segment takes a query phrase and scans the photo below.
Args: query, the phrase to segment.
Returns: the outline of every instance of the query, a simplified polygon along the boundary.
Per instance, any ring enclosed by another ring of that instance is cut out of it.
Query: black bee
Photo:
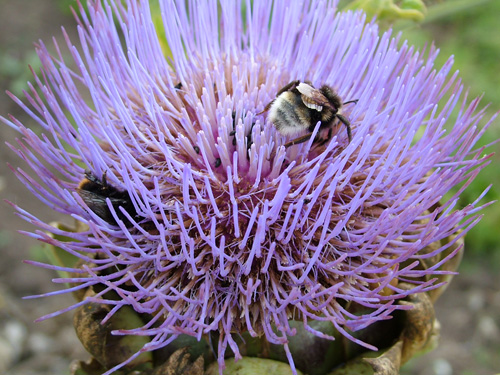
[[[269,118],[279,132],[284,135],[292,135],[306,130],[310,133],[293,140],[285,144],[285,147],[305,142],[309,139],[317,123],[320,122],[320,130],[329,129],[327,141],[331,137],[332,127],[337,119],[346,126],[349,143],[352,139],[350,121],[340,113],[343,105],[350,103],[356,103],[357,99],[343,103],[340,97],[331,87],[324,85],[318,89],[314,88],[310,82],[302,82],[298,80],[291,82],[278,91],[275,99],[268,103],[261,113],[269,111]]]
[[[230,133],[230,137],[231,135],[233,137],[232,144],[234,147],[237,143],[236,134],[235,126],[236,128],[236,113],[234,110],[232,113],[232,119],[233,129]]]
[[[233,137],[232,142],[234,146],[237,144],[236,134],[236,130],[235,129],[237,121],[236,117],[236,113],[234,110],[232,113],[233,130],[228,134]],[[247,149],[247,158],[249,158],[248,150],[250,150],[252,143],[253,145],[252,134],[253,128],[256,122],[252,122],[250,130],[246,137]]]
[[[106,173],[103,174],[102,179],[96,178],[90,171],[86,170],[85,177],[80,183],[77,191],[89,208],[98,216],[110,224],[118,225],[110,210],[107,203],[106,198],[109,198],[118,218],[123,221],[127,228],[133,225],[119,207],[122,207],[134,220],[137,216],[137,213],[127,191],[121,191],[109,184],[106,179]]]

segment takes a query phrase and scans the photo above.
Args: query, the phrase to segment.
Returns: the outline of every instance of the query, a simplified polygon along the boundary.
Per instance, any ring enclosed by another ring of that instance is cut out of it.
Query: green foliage
[[[399,19],[403,19],[420,22],[424,19],[426,12],[426,7],[423,0],[400,0],[395,2],[394,0],[355,0],[350,2],[340,9],[345,10],[356,10],[361,9],[367,14],[369,19],[370,19],[376,16],[379,21],[386,22],[393,22]]]
[[[17,96],[22,96],[22,92],[27,88],[27,82],[32,80],[32,74],[30,70],[25,67],[29,65],[34,71],[38,71],[41,65],[40,61],[35,51],[30,51],[23,55],[24,56],[17,57],[12,54],[6,52],[0,53],[0,80],[7,82],[7,89]]]
[[[57,5],[61,12],[65,14],[71,14],[71,9],[77,10],[78,8],[78,1],[76,0],[57,0]],[[80,2],[84,8],[85,9],[87,10],[88,6],[87,5],[87,0],[80,0]]]
[[[0,250],[2,250],[6,248],[12,243],[12,236],[10,231],[4,230],[0,230]]]

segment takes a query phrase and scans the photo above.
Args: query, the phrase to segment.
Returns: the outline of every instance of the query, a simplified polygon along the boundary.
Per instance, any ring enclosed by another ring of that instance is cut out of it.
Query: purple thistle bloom
[[[246,1],[246,12],[238,0],[160,0],[164,29],[172,58],[166,58],[150,15],[148,1],[127,1],[126,7],[115,1],[96,2],[89,6],[89,18],[81,11],[79,25],[80,47],[75,47],[64,33],[73,60],[66,64],[58,46],[54,57],[41,41],[37,49],[44,68],[26,94],[27,104],[10,95],[45,130],[39,136],[14,118],[2,120],[24,136],[12,149],[29,164],[43,185],[18,168],[16,175],[48,206],[89,226],[79,233],[56,229],[15,205],[20,215],[41,229],[30,235],[58,247],[88,262],[84,267],[66,268],[35,263],[43,267],[77,273],[81,276],[56,280],[77,285],[50,295],[101,285],[101,292],[50,317],[91,301],[114,306],[106,319],[123,306],[154,316],[151,322],[140,328],[116,333],[153,336],[145,351],[164,347],[182,333],[199,338],[213,331],[219,332],[219,364],[228,345],[237,357],[241,356],[231,333],[246,332],[284,346],[293,369],[287,341],[294,333],[289,319],[300,319],[312,333],[323,335],[307,326],[309,321],[329,321],[346,337],[373,350],[377,349],[352,337],[349,333],[390,317],[395,310],[407,308],[397,302],[411,293],[427,291],[442,285],[432,276],[442,274],[440,266],[455,255],[460,246],[429,269],[420,267],[422,260],[443,253],[479,221],[479,199],[462,209],[456,204],[460,194],[488,161],[482,150],[473,148],[484,131],[476,128],[485,111],[477,111],[478,98],[468,104],[456,74],[450,77],[451,59],[439,70],[433,66],[438,51],[431,48],[427,56],[365,21],[364,13],[337,13],[335,1]],[[311,81],[314,86],[331,85],[343,100],[359,100],[342,108],[352,127],[351,143],[342,124],[334,125],[332,138],[323,144],[311,141],[284,148],[290,138],[280,134],[262,111],[280,89],[292,80]],[[116,189],[129,208],[110,197],[97,203],[105,213],[101,216],[79,187],[87,169],[98,184]],[[421,253],[428,245],[450,236],[453,240],[429,253]],[[438,202],[459,183],[464,186],[446,202]],[[350,303],[365,307],[365,313],[355,314],[345,307]],[[121,299],[109,300],[103,296],[113,290]],[[64,241],[49,236],[45,231],[67,237]],[[459,106],[458,119],[451,120],[450,113]],[[398,285],[404,282],[413,285],[409,290]]]

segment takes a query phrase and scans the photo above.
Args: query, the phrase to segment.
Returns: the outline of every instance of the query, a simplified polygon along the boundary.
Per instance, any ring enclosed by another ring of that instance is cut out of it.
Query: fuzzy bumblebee
[[[308,133],[285,144],[285,148],[309,140],[318,122],[320,122],[320,131],[328,128],[328,134],[326,139],[322,139],[317,137],[316,141],[323,143],[327,141],[331,138],[333,126],[335,125],[337,119],[345,125],[349,142],[352,140],[351,125],[349,120],[340,113],[343,105],[350,103],[356,103],[357,99],[343,103],[339,95],[329,85],[323,85],[318,89],[314,88],[310,82],[302,82],[297,80],[291,82],[278,91],[275,99],[268,103],[261,113],[269,111],[269,119],[280,133],[284,135],[293,135],[302,132],[306,130]]]

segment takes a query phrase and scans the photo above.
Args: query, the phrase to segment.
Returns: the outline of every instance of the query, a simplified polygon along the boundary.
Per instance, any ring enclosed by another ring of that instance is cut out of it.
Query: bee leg
[[[277,92],[276,97],[280,96],[281,94],[285,92],[290,91],[296,88],[301,82],[300,80],[296,80],[291,82],[290,83],[283,87]],[[276,100],[273,100],[267,104],[261,112],[257,113],[257,115],[259,115],[263,113],[268,111],[274,102]]]
[[[273,100],[267,104],[262,111],[256,114],[256,115],[260,115],[268,111],[274,102],[276,100]]]
[[[350,123],[348,119],[342,115],[338,114],[336,114],[336,116],[346,127],[348,138],[350,143],[352,141],[352,137]]]
[[[320,146],[324,145],[326,143],[331,139],[332,135],[332,128],[329,128],[328,130],[327,137],[323,139],[320,139],[318,138],[314,141]]]
[[[235,146],[237,144],[236,135],[236,131],[234,130],[230,132],[229,135],[233,137],[232,141],[232,145]]]
[[[247,147],[247,159],[249,159],[249,151],[253,143],[252,136],[253,128],[255,124],[255,122],[253,122],[251,126],[251,128],[247,136],[246,135]]]
[[[308,140],[311,138],[312,133],[310,133],[295,139],[291,141],[286,143],[284,146],[287,148],[290,146],[306,142]]]
[[[104,188],[108,187],[107,179],[106,177],[107,171],[104,171],[102,175],[101,181],[102,185]]]
[[[256,115],[260,115],[266,112],[270,109],[271,106],[274,101],[273,99],[272,101],[267,104],[262,111],[261,111],[257,113],[256,114]]]
[[[300,80],[296,80],[291,82],[282,88],[277,92],[276,97],[285,92],[290,91],[291,91],[297,87],[301,82]]]
[[[232,118],[233,130],[228,134],[231,136],[233,136],[232,145],[235,146],[237,142],[236,137],[236,129],[235,131],[236,123],[236,111],[232,111]]]

